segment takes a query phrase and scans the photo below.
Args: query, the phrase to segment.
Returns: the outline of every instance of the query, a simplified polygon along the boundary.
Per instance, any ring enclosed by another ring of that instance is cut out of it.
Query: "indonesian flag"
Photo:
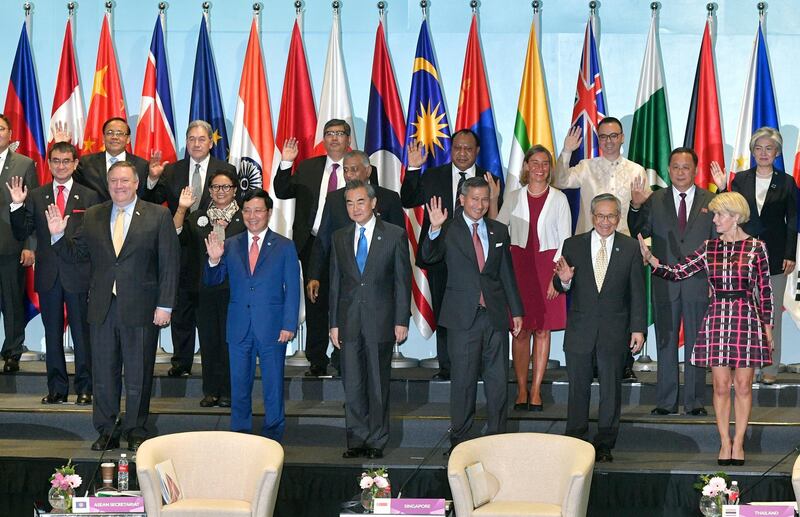
[[[99,44],[92,90],[82,148],[82,152],[87,154],[104,151],[102,128],[105,121],[113,117],[127,119],[119,72],[110,30],[110,13],[106,13],[103,19]],[[129,143],[126,149],[127,153],[131,151]]]
[[[344,61],[341,48],[339,15],[338,11],[334,11],[322,88],[319,113],[315,135],[314,157],[325,154],[323,143],[323,131],[325,123],[332,119],[339,119],[344,120],[351,126],[350,144],[351,148],[356,149],[356,137],[353,126],[352,110],[349,95],[349,89],[344,67]]]
[[[83,141],[83,137],[85,121],[84,108],[79,82],[79,76],[75,60],[72,30],[72,18],[70,15],[67,20],[61,56],[55,88],[48,138],[48,146],[53,143],[56,124],[61,123],[71,132],[71,142],[78,149]]]
[[[177,158],[174,129],[174,120],[170,89],[170,84],[163,31],[164,21],[164,14],[159,14],[156,21],[146,65],[142,93],[140,113],[136,131],[135,154],[148,160],[156,150],[161,152],[161,161],[175,162]]]

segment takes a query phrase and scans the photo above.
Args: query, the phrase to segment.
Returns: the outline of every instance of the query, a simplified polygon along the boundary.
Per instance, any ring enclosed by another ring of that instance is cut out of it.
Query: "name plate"
[[[790,505],[723,505],[723,517],[795,517],[795,512],[794,507]]]
[[[374,514],[393,515],[445,515],[445,499],[417,499],[405,498],[401,499],[375,498],[373,510]]]
[[[72,512],[77,514],[82,513],[86,514],[91,513],[141,513],[145,512],[144,503],[144,497],[138,497],[126,496],[124,497],[77,497],[73,498]]]

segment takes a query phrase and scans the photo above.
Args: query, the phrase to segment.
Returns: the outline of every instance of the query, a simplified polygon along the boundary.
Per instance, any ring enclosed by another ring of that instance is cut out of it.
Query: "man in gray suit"
[[[341,349],[341,363],[346,402],[347,448],[343,458],[367,457],[371,459],[381,458],[389,437],[389,386],[393,343],[403,343],[407,337],[410,314],[411,270],[407,236],[404,229],[384,222],[374,214],[377,201],[375,187],[362,181],[348,181],[345,189],[346,209],[353,223],[334,232],[333,236],[330,265],[330,338],[335,347]]]
[[[23,351],[24,333],[26,323],[23,303],[24,285],[24,267],[32,266],[34,262],[33,241],[22,242],[15,240],[10,223],[10,208],[11,198],[9,190],[2,187],[0,197],[0,308],[4,322],[4,340],[1,353],[4,360],[3,372],[8,373],[19,371],[19,359]],[[10,182],[12,177],[17,176],[23,178],[23,184],[28,190],[39,186],[34,163],[31,159],[12,151],[9,147],[12,137],[12,129],[9,119],[0,113],[0,185]]]
[[[638,234],[652,239],[652,252],[662,262],[676,264],[703,244],[705,240],[717,237],[712,213],[708,209],[708,204],[713,197],[712,193],[694,185],[698,157],[691,148],[678,147],[670,154],[669,169],[671,187],[653,192],[641,181],[634,181],[631,191],[631,202],[627,218],[632,237]],[[683,406],[687,414],[697,416],[708,415],[704,406],[705,368],[693,366],[689,361],[703,317],[708,306],[708,282],[705,270],[684,281],[675,283],[657,276],[652,276],[652,295],[659,367],[657,373],[657,403],[651,414],[656,415],[677,414],[679,401],[678,345],[681,320],[684,328],[684,377]]]
[[[107,173],[111,200],[91,207],[85,213],[82,227],[72,236],[64,235],[69,217],[64,218],[54,203],[48,207],[47,218],[54,251],[63,259],[69,261],[89,261],[91,265],[88,310],[91,342],[97,345],[91,348],[94,397],[93,412],[94,425],[100,435],[92,446],[92,450],[114,449],[120,445],[115,422],[119,414],[123,366],[126,397],[125,417],[121,421],[121,431],[128,436],[128,449],[135,451],[145,438],[159,328],[169,325],[176,295],[179,270],[179,244],[170,212],[166,207],[142,201],[137,196],[138,178],[133,164],[123,160],[112,165]]]
[[[646,328],[646,307],[643,264],[637,241],[616,231],[621,213],[620,201],[613,195],[606,193],[594,197],[590,205],[594,230],[565,239],[552,283],[558,291],[572,293],[564,340],[564,347],[569,386],[566,435],[583,439],[587,431],[594,356],[596,357],[600,390],[598,421],[598,432],[594,439],[597,463],[614,461],[611,453],[618,433],[621,403],[621,384],[626,357],[632,352],[637,353],[643,345]]]

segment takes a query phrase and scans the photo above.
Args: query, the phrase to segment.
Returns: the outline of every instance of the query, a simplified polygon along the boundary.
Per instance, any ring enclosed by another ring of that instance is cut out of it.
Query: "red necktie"
[[[252,241],[249,252],[249,263],[251,275],[254,271],[258,259],[259,253],[259,249],[258,244],[259,236],[253,236]]]
[[[483,271],[485,264],[485,260],[483,248],[481,240],[478,234],[478,223],[473,223],[472,240],[476,255],[479,271]],[[480,306],[486,306],[485,302],[484,297],[481,291],[480,300]]]
[[[66,202],[64,193],[66,187],[63,185],[58,185],[57,187],[58,191],[56,199],[56,204],[62,216],[64,215]]]
[[[338,179],[336,174],[339,167],[339,163],[333,163],[331,167],[331,172],[329,178],[327,192],[331,192],[337,190],[338,186]]]
[[[686,193],[680,193],[679,195],[681,199],[680,201],[678,213],[678,224],[680,233],[684,233],[687,223],[687,214]]]

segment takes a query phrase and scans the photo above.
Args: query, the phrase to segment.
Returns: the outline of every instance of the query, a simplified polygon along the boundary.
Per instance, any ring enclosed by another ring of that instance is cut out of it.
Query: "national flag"
[[[404,143],[414,140],[423,144],[427,153],[423,169],[445,164],[450,161],[451,137],[449,124],[438,70],[428,28],[427,19],[423,19],[419,35],[413,64],[408,114]],[[414,275],[416,288],[412,293],[413,303],[419,312],[419,318],[415,322],[422,335],[427,338],[431,336],[436,327],[431,298],[426,272],[415,267]],[[424,215],[424,208],[420,206],[410,210],[407,227],[412,253],[416,254],[420,229]],[[408,166],[407,147],[403,146],[403,166]]]
[[[645,169],[652,189],[670,186],[669,169],[669,158],[672,148],[665,86],[663,76],[663,65],[657,29],[658,22],[657,11],[653,11],[642,67],[632,125],[628,159],[641,165]]]
[[[505,188],[507,192],[520,188],[519,179],[523,164],[524,155],[532,145],[538,144],[547,148],[555,158],[556,154],[553,140],[551,120],[544,73],[544,69],[539,48],[538,33],[539,14],[537,12],[531,25],[523,74],[521,82],[518,104],[514,127],[514,135],[511,145],[511,152],[509,160]]]
[[[470,129],[478,135],[480,140],[480,149],[476,161],[477,165],[489,171],[500,180],[500,185],[503,189],[505,180],[498,146],[491,100],[486,76],[478,30],[477,14],[473,14],[467,45],[464,64],[455,130]]]
[[[749,169],[756,165],[755,161],[750,152],[750,142],[753,132],[762,127],[780,128],[770,63],[763,22],[763,14],[759,19],[759,23],[752,50],[748,75],[745,84],[745,88],[729,174],[728,182],[732,181],[736,173]],[[774,162],[774,167],[785,172],[783,156],[778,154]]]
[[[70,15],[67,20],[60,61],[56,82],[49,129],[48,143],[53,143],[55,128],[58,123],[66,126],[71,133],[71,143],[79,149],[82,142],[85,123],[84,107],[79,82],[79,77],[75,57],[72,30],[72,18]]]
[[[271,184],[274,144],[268,91],[256,15],[253,16],[243,67],[234,119],[229,162],[237,168],[239,179],[239,186],[242,191],[257,188],[268,190]],[[273,216],[270,221],[270,227],[278,233],[285,234],[285,229],[281,227],[282,217]],[[276,203],[273,208],[273,214],[280,211],[280,206]]]
[[[716,71],[711,33],[712,18],[708,17],[703,35],[689,112],[684,141],[684,146],[694,149],[698,157],[697,175],[694,182],[699,186],[713,191],[717,190],[710,172],[710,163],[716,161],[724,171],[723,140],[717,88]]]
[[[171,97],[169,75],[163,30],[165,14],[161,13],[157,16],[146,64],[142,93],[141,105],[136,133],[135,154],[148,160],[155,152],[160,151],[162,161],[173,162],[177,161],[177,155],[175,139],[173,108]]]
[[[203,13],[199,32],[193,78],[190,105],[189,121],[198,120],[203,120],[209,123],[213,129],[212,137],[214,141],[214,145],[211,150],[211,155],[220,160],[227,161],[230,147],[228,139],[215,62],[209,39],[207,14]]]
[[[113,117],[119,117],[127,120],[122,88],[110,28],[110,13],[105,13],[101,28],[95,71],[82,148],[82,152],[86,154],[104,151],[102,129],[104,122]],[[130,143],[125,150],[130,152]]]
[[[344,66],[344,60],[341,48],[340,20],[338,10],[334,10],[320,100],[320,106],[315,135],[315,142],[314,155],[325,155],[323,140],[324,125],[331,119],[340,119],[346,121],[351,127],[350,141],[350,148],[357,149],[356,138],[353,122],[352,110],[349,95],[349,88]]]

